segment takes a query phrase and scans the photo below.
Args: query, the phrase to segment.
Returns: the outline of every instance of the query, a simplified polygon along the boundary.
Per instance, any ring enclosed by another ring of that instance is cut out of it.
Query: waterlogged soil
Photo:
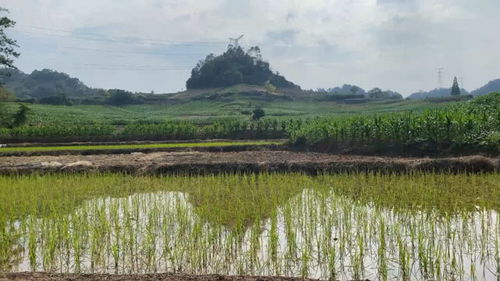
[[[160,152],[146,153],[138,152],[127,154],[71,155],[39,156],[0,156],[0,174],[54,173],[61,172],[122,172],[134,174],[161,174],[182,173],[199,174],[245,172],[302,172],[312,174],[327,172],[363,171],[390,172],[430,171],[439,172],[491,172],[500,171],[500,157],[469,156],[461,157],[435,158],[415,158],[339,155],[321,153],[282,151],[243,151],[221,152],[192,151]]]
[[[104,280],[111,281],[287,281],[314,280],[312,279],[295,278],[285,277],[259,276],[237,276],[215,275],[197,275],[175,274],[166,273],[154,274],[133,274],[125,275],[103,274],[64,274],[42,273],[29,273],[0,273],[0,281],[10,281],[14,280],[19,281],[60,281],[64,280],[77,281],[100,281]]]

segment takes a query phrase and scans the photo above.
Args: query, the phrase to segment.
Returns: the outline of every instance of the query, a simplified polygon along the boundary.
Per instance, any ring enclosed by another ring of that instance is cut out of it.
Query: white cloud
[[[23,55],[17,63],[25,72],[44,66],[68,72],[94,87],[119,88],[147,91],[172,91],[181,89],[189,74],[189,68],[210,52],[222,53],[227,38],[244,33],[243,46],[260,45],[265,57],[275,69],[306,88],[331,87],[345,83],[356,83],[365,88],[378,87],[395,89],[406,94],[419,89],[428,89],[436,86],[435,68],[444,66],[447,81],[453,75],[464,76],[466,88],[475,88],[491,79],[500,77],[500,59],[496,50],[500,40],[496,34],[500,21],[496,14],[500,9],[500,3],[496,0],[471,1],[467,0],[263,0],[246,1],[226,0],[120,0],[24,0],[20,1],[0,0],[0,5],[11,10],[11,16],[19,22],[13,34],[22,46]],[[99,67],[81,66],[86,63],[103,66]],[[183,45],[171,45],[180,42],[189,42]],[[112,70],[106,70],[105,65],[111,65]]]

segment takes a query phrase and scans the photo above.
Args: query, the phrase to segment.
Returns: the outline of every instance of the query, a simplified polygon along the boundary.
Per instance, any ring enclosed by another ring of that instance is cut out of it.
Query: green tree
[[[131,104],[138,104],[142,102],[132,93],[124,90],[116,89],[112,89],[107,91],[110,95],[108,99],[106,101],[107,104],[115,106],[119,106]]]
[[[368,97],[374,99],[378,99],[387,98],[389,97],[387,93],[383,91],[379,88],[374,88],[368,92]]]
[[[0,16],[0,66],[11,68],[16,68],[13,63],[15,58],[19,57],[20,54],[15,50],[18,46],[16,41],[8,37],[5,32],[7,28],[12,28],[16,23],[5,15]],[[8,13],[8,10],[0,7],[0,13]]]
[[[1,7],[0,8],[0,66],[7,68],[15,68],[14,64],[14,59],[21,55],[15,50],[18,46],[15,40],[8,37],[5,33],[6,29],[13,27],[16,23],[5,15],[9,11]],[[0,97],[0,126],[6,126],[12,118],[6,111],[5,107],[2,103],[9,99],[9,95],[2,87],[1,91],[2,93]]]
[[[253,113],[252,118],[254,121],[258,121],[259,120],[266,115],[265,114],[265,113],[263,109],[261,108],[257,108],[253,110]]]
[[[30,110],[30,108],[23,104],[21,104],[18,109],[18,111],[14,114],[12,124],[11,122],[11,127],[17,127],[22,125],[26,123],[27,119],[27,115]]]
[[[453,84],[451,90],[451,95],[454,96],[458,96],[462,93],[460,93],[460,88],[458,84],[457,77],[454,77]]]

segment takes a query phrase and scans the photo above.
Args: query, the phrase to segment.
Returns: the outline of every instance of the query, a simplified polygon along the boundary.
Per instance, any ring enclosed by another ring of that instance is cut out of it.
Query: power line
[[[96,33],[86,32],[76,32],[69,30],[23,25],[17,27],[27,28],[32,30],[18,30],[24,33],[36,35],[42,35],[34,30],[43,31],[44,35],[62,37],[73,39],[104,42],[111,43],[136,43],[137,45],[144,44],[170,45],[185,46],[197,46],[202,44],[206,45],[211,44],[226,44],[226,42],[218,41],[178,41],[162,40],[150,38],[132,37],[111,37]],[[66,67],[74,69],[112,71],[190,71],[193,65],[144,65],[110,64],[97,64],[87,63],[85,64],[74,64]],[[81,47],[71,46],[59,47],[63,52],[72,50],[105,53],[114,55],[119,54],[132,54],[154,56],[166,56],[171,55],[175,56],[182,55],[203,55],[202,53],[188,52],[171,52],[167,53],[118,50],[113,50],[98,48]]]
[[[78,70],[82,70],[103,71],[123,71],[144,72],[149,72],[154,71],[152,72],[163,71],[178,71],[187,72],[191,71],[189,69],[175,68],[158,68],[154,69],[154,68],[149,69],[135,68],[111,68],[99,67],[95,67],[89,68],[91,67],[68,66],[70,67],[64,67],[66,68]]]
[[[185,65],[135,65],[115,64],[99,64],[88,63],[84,64],[79,64],[83,66],[96,67],[122,67],[129,68],[127,67],[146,68],[178,68],[182,67],[183,68],[191,67],[193,66]]]
[[[181,41],[163,40],[151,38],[135,37],[111,37],[103,35],[103,34],[87,32],[75,32],[70,30],[58,29],[42,27],[26,25],[19,25],[19,27],[31,29],[51,32],[51,33],[45,33],[45,35],[53,36],[68,37],[72,37],[84,40],[97,41],[112,42],[129,43],[133,42],[138,43],[143,43],[165,45],[179,45],[183,46],[188,45],[207,45],[212,44],[216,45],[221,44],[226,44],[226,42],[220,41]],[[39,34],[32,31],[21,30],[17,29],[19,31],[39,35]],[[52,32],[65,33],[63,34],[56,34],[52,33]]]
[[[74,50],[88,51],[101,53],[105,53],[118,54],[116,53],[125,54],[136,54],[140,55],[157,56],[179,56],[183,55],[201,56],[205,54],[203,53],[196,53],[182,52],[178,52],[172,53],[168,52],[162,53],[164,52],[145,52],[135,51],[113,50],[105,49],[93,48],[81,47],[67,46],[63,46],[60,48]]]

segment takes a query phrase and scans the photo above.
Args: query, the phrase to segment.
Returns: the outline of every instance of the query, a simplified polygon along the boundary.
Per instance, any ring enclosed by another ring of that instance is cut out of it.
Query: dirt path
[[[0,281],[52,281],[61,281],[65,280],[76,281],[100,281],[104,280],[109,281],[279,281],[301,281],[305,279],[299,278],[278,277],[264,276],[236,276],[214,275],[187,275],[163,273],[161,274],[145,274],[123,275],[101,274],[62,274],[40,273],[0,273]]]
[[[135,174],[150,174],[187,173],[199,174],[210,173],[253,172],[304,172],[314,174],[320,172],[362,171],[401,172],[421,170],[426,171],[473,172],[485,172],[500,171],[500,158],[490,158],[479,156],[474,156],[447,158],[406,158],[363,156],[336,155],[317,153],[282,151],[260,151],[216,152],[189,151],[185,152],[166,152],[96,155],[27,156],[18,156],[0,157],[0,174],[16,174],[58,172],[123,172]]]

